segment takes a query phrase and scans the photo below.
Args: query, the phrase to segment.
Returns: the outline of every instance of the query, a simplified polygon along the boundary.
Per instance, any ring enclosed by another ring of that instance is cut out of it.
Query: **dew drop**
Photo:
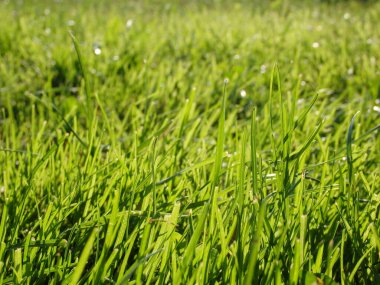
[[[312,45],[313,49],[314,47],[315,49],[320,47],[320,44],[318,42],[314,42]]]
[[[297,104],[300,105],[304,103],[305,101],[305,99],[301,98],[297,100]]]
[[[349,13],[345,13],[343,16],[344,20],[349,20],[351,16]]]
[[[131,28],[133,24],[133,20],[132,19],[128,19],[126,23],[126,28],[129,29]]]
[[[70,26],[71,27],[75,25],[75,21],[73,20],[68,20],[67,22],[67,26]]]

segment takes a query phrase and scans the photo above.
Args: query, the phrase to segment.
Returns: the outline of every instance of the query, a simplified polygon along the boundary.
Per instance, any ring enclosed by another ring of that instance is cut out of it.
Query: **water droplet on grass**
[[[129,29],[131,28],[133,24],[133,20],[132,19],[128,19],[126,23],[126,28]]]
[[[262,74],[266,73],[266,69],[267,69],[266,65],[261,65],[260,70],[260,71]]]
[[[100,55],[102,53],[101,46],[100,44],[95,42],[92,47],[93,47],[93,51],[95,55]]]
[[[320,47],[320,44],[318,42],[314,42],[313,44],[312,42],[312,47],[315,48],[315,49]]]
[[[241,90],[240,95],[242,98],[246,97],[246,95],[247,95],[245,90]]]
[[[300,105],[304,103],[305,101],[305,99],[301,98],[297,100],[297,104]]]
[[[351,17],[352,16],[348,13],[345,13],[343,16],[344,20],[349,20]]]
[[[75,25],[75,21],[73,20],[68,20],[67,22],[67,26],[70,26],[71,27]]]

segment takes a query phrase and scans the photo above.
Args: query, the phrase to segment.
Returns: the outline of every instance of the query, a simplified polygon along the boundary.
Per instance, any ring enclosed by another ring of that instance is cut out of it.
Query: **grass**
[[[269,3],[248,3],[157,1],[101,2],[0,1],[0,166],[0,284],[356,284],[376,284],[380,282],[380,190],[379,167],[380,159],[379,116],[380,4],[373,2],[318,3],[314,2],[273,1]]]

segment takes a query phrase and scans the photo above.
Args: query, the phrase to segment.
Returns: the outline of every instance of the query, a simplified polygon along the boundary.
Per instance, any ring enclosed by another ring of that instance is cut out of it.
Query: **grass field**
[[[380,2],[258,1],[254,2],[200,1],[16,1],[0,1],[0,186],[0,284],[347,284],[380,284],[380,54]]]

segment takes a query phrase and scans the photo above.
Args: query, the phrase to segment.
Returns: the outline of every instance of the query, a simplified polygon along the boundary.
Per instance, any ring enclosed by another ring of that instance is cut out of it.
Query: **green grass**
[[[380,155],[379,118],[380,4],[375,2],[320,3],[316,1],[273,1],[266,3],[211,1],[196,2],[178,1],[112,1],[72,1],[0,1],[0,242],[0,284],[344,284],[380,284]]]

